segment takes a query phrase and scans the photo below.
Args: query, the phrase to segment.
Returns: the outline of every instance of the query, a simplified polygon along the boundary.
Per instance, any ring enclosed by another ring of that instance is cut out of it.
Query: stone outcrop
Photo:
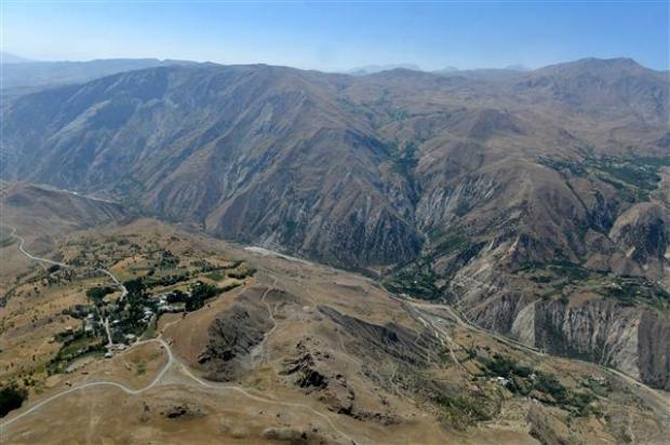
[[[206,347],[198,357],[198,363],[208,370],[208,378],[221,381],[234,379],[244,369],[243,359],[248,356],[252,349],[262,341],[266,332],[270,330],[272,326],[265,309],[257,306],[237,303],[219,315],[208,328],[209,339]]]

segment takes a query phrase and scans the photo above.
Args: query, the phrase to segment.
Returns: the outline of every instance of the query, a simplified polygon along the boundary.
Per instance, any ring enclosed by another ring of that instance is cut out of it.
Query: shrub
[[[95,287],[88,289],[86,293],[87,297],[94,301],[96,304],[100,304],[105,296],[110,294],[116,291],[112,287],[107,286],[103,287]]]
[[[217,287],[198,281],[191,288],[191,295],[185,304],[185,310],[190,312],[201,308],[205,303],[205,301],[221,293],[221,290]]]

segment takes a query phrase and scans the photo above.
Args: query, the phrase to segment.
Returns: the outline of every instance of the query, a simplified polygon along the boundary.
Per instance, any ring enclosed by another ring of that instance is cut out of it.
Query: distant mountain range
[[[380,274],[392,290],[426,298],[453,299],[472,321],[555,352],[608,362],[659,387],[670,388],[670,366],[659,357],[670,356],[667,316],[651,311],[638,292],[631,309],[609,294],[595,284],[608,274],[670,285],[668,257],[670,234],[667,187],[670,162],[669,82],[667,73],[650,70],[629,59],[588,59],[527,71],[505,70],[504,75],[446,75],[399,68],[361,76],[324,73],[263,65],[168,64],[157,61],[132,62],[159,65],[18,96],[3,107],[2,176],[113,197],[141,212],[196,225],[219,237],[282,250],[342,267]],[[652,332],[651,340],[638,343],[625,340]],[[558,281],[572,276],[569,285]]]
[[[151,59],[107,59],[78,62],[65,61],[53,62],[33,61],[8,53],[2,53],[3,70],[2,89],[26,89],[41,87],[83,82],[97,78],[118,73],[153,67],[180,64],[189,64],[194,62]]]
[[[511,66],[504,68],[490,68],[468,69],[463,70],[456,67],[447,67],[443,69],[432,71],[432,73],[448,76],[458,76],[485,79],[515,75],[524,72],[531,70],[522,66]],[[424,71],[417,64],[405,64],[370,65],[351,69],[344,71],[345,74],[358,75],[368,75],[398,69],[402,69],[416,71]]]
[[[343,71],[345,74],[358,75],[364,75],[378,73],[383,71],[387,71],[400,68],[405,69],[417,71],[421,71],[421,69],[418,65],[414,64],[407,63],[405,64],[394,64],[374,65],[370,65],[358,67]]]
[[[530,71],[529,69],[521,66],[510,66],[512,67],[500,68],[486,68],[462,70],[453,67],[449,67],[442,70],[433,71],[434,73],[449,76],[458,76],[482,79],[493,79],[503,77],[509,77],[517,75],[521,73]]]
[[[9,53],[0,51],[0,63],[5,64],[12,64],[29,63],[34,61]]]
[[[22,89],[31,91],[35,88],[81,82],[117,73],[153,67],[196,63],[180,60],[162,60],[150,58],[142,59],[103,59],[77,62],[67,61],[48,62],[31,60],[12,54],[3,52],[1,59],[4,65],[2,89]],[[487,78],[510,75],[529,70],[520,66],[512,66],[500,69],[491,68],[461,70],[455,67],[449,67],[433,72],[438,74],[479,78]],[[357,76],[373,74],[396,69],[404,69],[416,71],[423,71],[418,65],[409,63],[399,64],[369,65],[343,71],[343,73]]]

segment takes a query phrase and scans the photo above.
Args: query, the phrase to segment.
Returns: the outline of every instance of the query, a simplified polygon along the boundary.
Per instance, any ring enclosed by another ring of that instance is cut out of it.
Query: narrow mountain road
[[[447,312],[452,320],[461,326],[473,331],[491,336],[511,347],[540,356],[544,356],[547,355],[538,349],[508,338],[495,332],[482,328],[471,322],[465,319],[455,311],[453,307],[444,304],[428,303],[419,302],[408,298],[403,298],[392,295],[392,298],[398,301],[406,303],[416,308],[427,310],[441,309]],[[431,312],[432,316],[437,316],[437,315]]]
[[[105,274],[110,277],[117,287],[121,289],[122,293],[118,298],[118,302],[122,302],[125,297],[127,296],[128,292],[125,286],[120,282],[116,276],[106,269],[98,268],[100,269],[96,269],[96,270]]]
[[[265,344],[268,339],[278,327],[278,324],[274,317],[274,311],[270,304],[265,301],[266,296],[270,291],[275,289],[276,284],[278,280],[274,278],[273,284],[265,289],[261,297],[260,301],[265,304],[268,312],[268,316],[273,325],[271,329],[266,333],[265,333],[261,342],[251,351],[250,356],[251,361],[254,366],[257,366],[266,359],[267,353],[264,348]]]
[[[24,238],[16,234],[17,229],[9,224],[3,223],[1,224],[8,227],[12,230],[9,235],[13,238],[18,240],[19,242],[18,248],[20,252],[30,259],[34,261],[41,262],[65,268],[70,268],[70,266],[64,263],[40,257],[32,255],[24,249],[25,242],[26,242]]]
[[[102,323],[104,327],[108,342],[108,347],[109,347],[113,346],[113,342],[110,329],[109,326],[109,319],[105,317],[103,321],[102,319]]]

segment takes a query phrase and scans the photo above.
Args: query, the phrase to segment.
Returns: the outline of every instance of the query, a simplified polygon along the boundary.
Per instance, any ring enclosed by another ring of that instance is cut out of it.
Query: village
[[[50,374],[73,371],[76,367],[71,364],[90,355],[99,355],[110,359],[117,353],[125,350],[135,342],[153,337],[159,317],[167,313],[184,313],[199,309],[209,300],[244,283],[256,271],[240,261],[214,263],[198,259],[178,258],[166,249],[155,262],[150,257],[142,259],[150,266],[134,269],[135,278],[120,282],[107,270],[99,270],[101,277],[109,276],[113,279],[112,285],[99,285],[89,288],[86,292],[88,304],[78,304],[62,312],[79,321],[79,325],[72,323],[56,334],[51,341],[63,344],[60,350],[48,363],[47,370]]]

